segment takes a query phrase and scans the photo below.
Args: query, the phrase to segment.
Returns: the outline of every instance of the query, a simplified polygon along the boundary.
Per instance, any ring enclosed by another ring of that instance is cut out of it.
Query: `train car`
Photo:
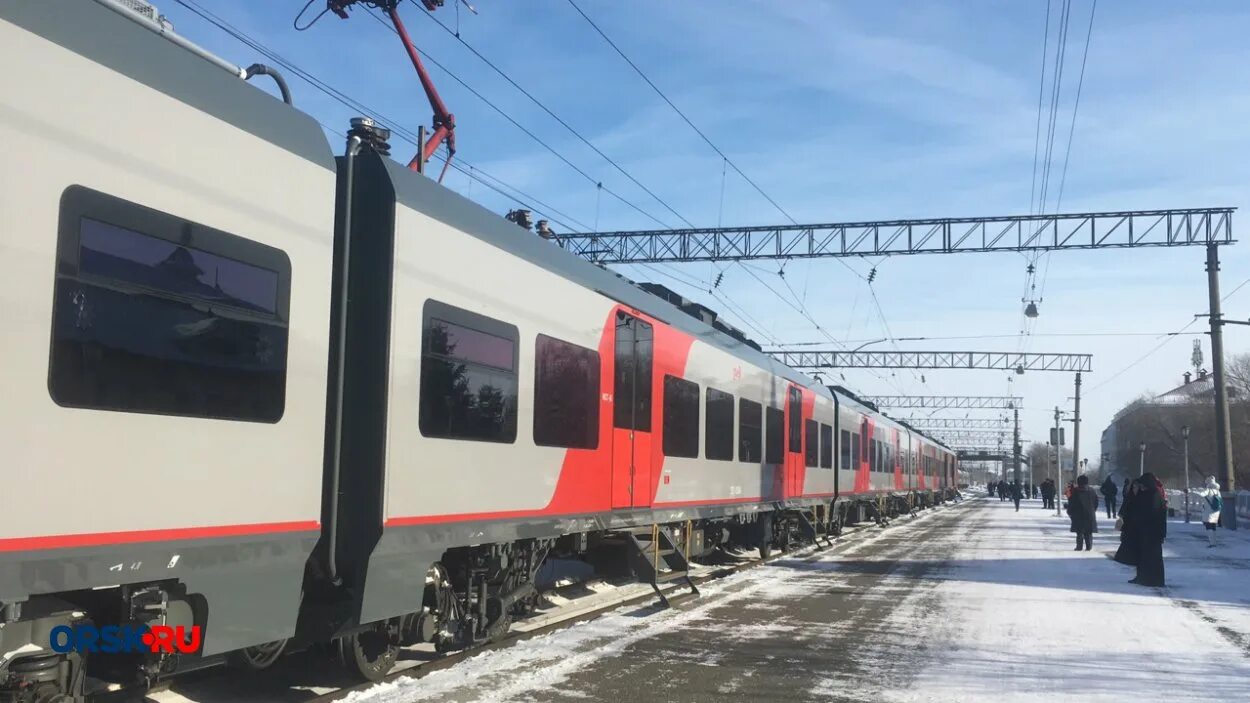
[[[205,625],[200,655],[222,653],[288,636],[295,628],[304,569],[319,535],[326,389],[335,165],[319,126],[309,118],[99,2],[0,3],[0,59],[14,68],[0,97],[0,133],[11,154],[0,169],[0,303],[7,319],[0,332],[6,367],[0,431],[6,451],[0,495],[0,700],[44,700],[81,687],[83,652],[57,653],[48,648],[54,627],[120,624]],[[156,678],[161,661],[136,655],[111,657],[127,681]]]
[[[117,2],[62,1],[0,4],[0,59],[13,68],[0,103],[0,134],[16,153],[0,167],[0,303],[10,316],[0,335],[9,360],[0,436],[10,453],[0,514],[0,701],[80,700],[99,687],[142,687],[166,675],[227,659],[242,667],[264,669],[291,648],[326,642],[349,669],[368,680],[384,676],[401,645],[430,640],[441,648],[465,647],[497,637],[535,602],[534,574],[546,558],[616,551],[651,585],[685,578],[689,560],[726,545],[773,550],[836,532],[845,521],[885,517],[941,500],[955,470],[951,452],[850,396],[781,365],[709,311],[654,286],[643,287],[586,262],[392,161],[384,127],[356,120],[337,158],[315,120],[244,82],[242,73]],[[175,628],[178,641],[145,641]]]

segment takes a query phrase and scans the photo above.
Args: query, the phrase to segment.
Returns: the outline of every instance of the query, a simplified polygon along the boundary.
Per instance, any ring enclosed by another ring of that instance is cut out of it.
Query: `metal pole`
[[[1013,472],[1015,481],[1018,487],[1021,485],[1020,451],[1019,434],[1019,420],[1018,409],[1013,402],[1012,406],[1013,410],[1013,423]]]
[[[1055,516],[1061,516],[1059,498],[1063,496],[1062,480],[1063,476],[1062,461],[1062,455],[1060,439],[1060,409],[1056,406],[1054,411],[1055,431],[1055,440],[1054,444],[1055,448],[1056,484]]]
[[[1184,463],[1185,485],[1185,522],[1190,523],[1190,488],[1189,475],[1188,434],[1187,427],[1184,433]]]
[[[1237,530],[1236,491],[1232,460],[1231,436],[1227,394],[1225,383],[1222,335],[1222,317],[1218,275],[1219,268],[1218,247],[1213,244],[1208,244],[1206,268],[1208,275],[1209,303],[1209,313],[1215,406],[1217,457],[1216,473],[1221,477],[1224,505],[1233,507],[1222,512],[1221,519],[1227,529]]]
[[[1075,480],[1075,470],[1076,462],[1080,462],[1080,401],[1081,375],[1079,371],[1075,375],[1075,389],[1073,422],[1074,424],[1074,442],[1073,446],[1074,462],[1074,482]]]
[[[1145,443],[1141,443],[1139,448],[1140,452],[1139,477],[1144,475],[1144,465]]]

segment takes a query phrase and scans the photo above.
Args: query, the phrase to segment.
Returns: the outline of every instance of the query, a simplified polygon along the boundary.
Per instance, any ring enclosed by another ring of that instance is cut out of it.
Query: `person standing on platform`
[[[1145,586],[1160,587],[1165,586],[1165,573],[1162,552],[1162,547],[1167,531],[1167,502],[1161,485],[1152,473],[1146,473],[1139,478],[1130,504],[1126,503],[1125,507],[1131,514],[1132,519],[1140,524],[1136,531],[1138,540],[1137,549],[1137,576],[1129,582]]]
[[[1083,475],[1077,478],[1077,486],[1069,498],[1068,505],[1068,512],[1071,522],[1070,531],[1076,534],[1076,551],[1084,550],[1088,551],[1092,549],[1092,533],[1097,532],[1097,522],[1098,496],[1094,489],[1089,486],[1088,476]]]
[[[1041,492],[1043,500],[1043,509],[1053,509],[1054,505],[1055,491],[1055,487],[1053,481],[1050,479],[1045,479],[1041,487]]]
[[[1014,503],[1016,512],[1019,512],[1021,500],[1023,496],[1023,491],[1022,486],[1018,483],[1014,481],[1011,485],[1011,498]]]
[[[1140,537],[1141,522],[1135,519],[1133,510],[1130,506],[1136,506],[1136,495],[1140,485],[1134,482],[1126,484],[1115,528],[1121,532],[1120,540],[1121,544],[1114,556],[1115,561],[1130,566],[1136,566],[1138,562],[1138,556]]]
[[[1208,549],[1216,546],[1216,532],[1223,508],[1223,504],[1220,489],[1220,485],[1214,476],[1209,476],[1206,483],[1205,487],[1194,491],[1206,502],[1207,510],[1203,512],[1202,522],[1207,533],[1209,541]]]
[[[1108,476],[1102,485],[1100,490],[1104,498],[1106,509],[1107,518],[1112,518],[1116,516],[1116,508],[1118,488],[1110,476]]]

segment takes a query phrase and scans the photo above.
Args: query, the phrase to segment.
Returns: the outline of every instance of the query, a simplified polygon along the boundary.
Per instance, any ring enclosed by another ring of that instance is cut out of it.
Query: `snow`
[[[1250,700],[1250,534],[1221,533],[1225,546],[1207,550],[1200,524],[1171,523],[1165,549],[1168,586],[1160,590],[1128,584],[1135,571],[1109,560],[1119,542],[1111,519],[1101,518],[1093,552],[1074,552],[1067,521],[1027,503],[1019,514],[1009,504],[993,502],[990,521],[978,528],[977,537],[953,554],[934,593],[945,617],[937,630],[917,626],[917,620],[933,606],[923,598],[906,600],[891,616],[892,625],[941,654],[930,658],[905,690],[882,691],[880,701],[1037,701],[1076,698],[1086,701],[1169,701],[1181,699]]]
[[[746,629],[718,619],[709,611],[727,606],[771,610],[771,606],[844,582],[844,577],[826,572],[786,568],[776,563],[745,571],[699,586],[703,597],[677,611],[626,606],[598,618],[509,647],[485,652],[445,669],[422,676],[384,683],[342,699],[348,703],[412,703],[428,700],[502,702],[529,698],[537,692],[559,690],[560,697],[569,697],[571,688],[559,688],[569,677],[604,659],[620,656],[633,644],[688,627],[715,634],[720,639],[740,642],[775,637],[795,638],[801,625],[787,623],[784,616],[770,624]],[[874,529],[857,531],[840,541],[839,557],[853,556],[891,533]],[[703,664],[714,667],[720,659],[716,652],[708,651]],[[929,511],[905,522],[919,522],[936,513]],[[728,694],[735,686],[732,681],[724,685]],[[830,556],[817,556],[812,559],[826,561]],[[805,553],[800,551],[791,558],[799,558]]]
[[[628,672],[632,661],[668,661],[692,677],[713,669],[719,675],[711,689],[723,700],[754,699],[750,687],[783,666],[799,673],[785,681],[796,690],[776,690],[776,699],[898,702],[1113,701],[1250,700],[1250,530],[1220,534],[1221,546],[1208,550],[1201,525],[1172,522],[1165,551],[1169,587],[1156,589],[1127,584],[1133,570],[1109,559],[1119,542],[1110,520],[1102,519],[1093,552],[1076,552],[1067,519],[1041,509],[1039,501],[1025,501],[1018,514],[1011,504],[990,500],[944,510],[967,511],[949,527],[918,534],[926,538],[908,541],[908,535],[945,511],[930,511],[882,530],[870,529],[844,537],[833,551],[793,557],[704,585],[703,597],[672,611],[627,606],[587,622],[470,658],[450,668],[377,686],[347,698],[354,703],[403,703],[421,701],[597,700],[594,671]],[[803,675],[802,666],[825,647],[843,661]],[[736,651],[770,645],[754,665],[733,664]],[[813,622],[814,607],[828,614],[841,602],[846,616],[828,623]],[[751,623],[753,611],[767,622]]]

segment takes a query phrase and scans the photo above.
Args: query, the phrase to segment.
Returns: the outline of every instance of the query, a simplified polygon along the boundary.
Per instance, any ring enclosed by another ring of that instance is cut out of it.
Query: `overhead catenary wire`
[[[592,176],[528,128],[523,125],[502,108],[478,91],[423,50],[416,48],[419,54],[470,93],[543,148],[585,179],[589,183],[598,187],[621,203],[664,228],[672,228],[669,224],[661,220],[610,188],[602,185],[602,181]],[[389,31],[397,34],[397,30],[366,6],[365,12]]]
[[[420,143],[417,135],[395,120],[359,101],[324,81],[240,30],[218,16],[188,0],[175,0],[181,5],[204,20],[248,47],[287,69],[290,73],[337,102],[360,115],[369,116],[389,126],[394,136],[419,148]],[[585,224],[464,160],[457,159],[466,169],[453,162],[452,168],[509,200],[544,217],[550,221],[570,231],[589,229]],[[318,121],[328,133],[333,134],[341,131]],[[436,154],[434,158],[441,161],[442,157]],[[494,180],[498,185],[491,183],[488,179]]]
[[[693,223],[677,211],[666,201],[645,185],[619,163],[600,149],[590,140],[577,130],[503,70],[464,39],[459,32],[448,27],[431,13],[424,12],[419,13],[428,18],[453,37],[474,55],[539,108],[624,176],[641,189],[673,215],[690,227],[696,227]]]
[[[236,28],[223,19],[187,0],[177,0],[180,4],[204,20],[285,68],[293,74],[332,99],[359,114],[373,117],[382,123],[390,125],[394,136],[420,149],[421,144],[418,136],[399,122],[388,117],[335,88]],[[569,231],[579,228],[584,231],[594,231],[598,226],[592,227],[548,204],[462,158],[457,158],[451,165],[452,169],[465,175],[471,184],[476,182],[507,200],[544,217],[553,223]],[[735,316],[751,322],[742,325],[772,341],[770,336],[763,332],[762,325],[752,317],[724,291],[718,293],[708,290],[710,294],[725,305]],[[596,183],[596,220],[599,212],[598,198],[601,191],[600,184]],[[339,131],[318,120],[318,122],[330,135]],[[435,154],[433,158],[440,162],[446,161],[442,154]]]

